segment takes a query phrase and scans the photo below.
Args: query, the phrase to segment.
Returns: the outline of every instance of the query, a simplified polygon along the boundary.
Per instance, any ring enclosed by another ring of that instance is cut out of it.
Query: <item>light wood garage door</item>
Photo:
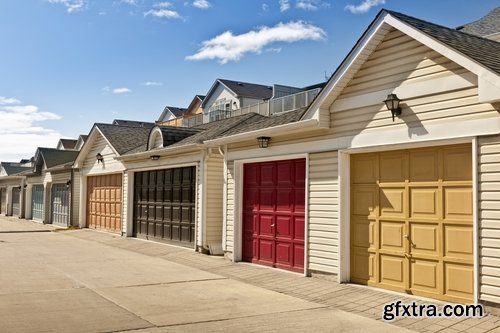
[[[121,229],[122,192],[122,174],[111,174],[113,175],[94,176],[88,177],[87,182],[87,227],[90,228],[104,230],[119,233]]]
[[[352,155],[351,168],[351,281],[383,288],[455,302],[472,302],[473,292],[472,162],[470,145],[455,145],[444,147],[396,151],[379,153]]]

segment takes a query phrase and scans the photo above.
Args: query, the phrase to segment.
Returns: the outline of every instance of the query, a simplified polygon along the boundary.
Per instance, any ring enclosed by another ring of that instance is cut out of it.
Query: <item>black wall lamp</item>
[[[393,123],[395,119],[395,116],[399,116],[401,113],[400,103],[401,101],[397,96],[396,94],[389,94],[384,102],[386,105],[387,109],[391,111],[392,115]]]
[[[28,185],[26,184],[24,184],[23,188],[26,189]]]
[[[150,156],[151,160],[156,161],[160,159],[160,156],[158,155],[152,155]]]
[[[103,162],[103,157],[99,152],[98,154],[97,152],[96,157],[98,164],[101,162]]]
[[[270,137],[262,136],[260,137],[257,138],[257,139],[259,143],[259,147],[262,148],[268,148],[269,144],[269,143],[271,139]]]
[[[72,180],[68,180],[66,183],[66,188],[69,188],[72,182],[70,181]]]

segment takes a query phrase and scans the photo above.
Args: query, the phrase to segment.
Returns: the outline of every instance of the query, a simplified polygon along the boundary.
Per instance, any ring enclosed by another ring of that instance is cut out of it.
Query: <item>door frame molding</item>
[[[309,273],[308,271],[309,262],[308,258],[309,254],[309,237],[308,230],[309,208],[309,153],[303,153],[299,154],[291,154],[287,155],[273,156],[233,160],[234,168],[234,193],[233,238],[233,261],[238,262],[242,261],[242,254],[243,208],[243,168],[244,164],[264,162],[300,159],[305,159],[306,166],[305,175],[305,191],[304,232],[304,268],[303,275],[308,277]],[[228,226],[224,225],[224,229]]]
[[[479,286],[480,282],[479,265],[479,243],[478,190],[478,160],[477,137],[467,137],[463,138],[429,141],[412,143],[396,144],[388,146],[383,146],[356,148],[338,149],[339,173],[339,197],[340,213],[339,258],[339,266],[338,283],[350,283],[350,180],[350,156],[354,154],[377,152],[384,152],[394,150],[411,149],[459,144],[470,144],[472,157],[472,185],[473,219],[473,274],[474,278],[473,285],[473,300],[476,305],[479,301]]]

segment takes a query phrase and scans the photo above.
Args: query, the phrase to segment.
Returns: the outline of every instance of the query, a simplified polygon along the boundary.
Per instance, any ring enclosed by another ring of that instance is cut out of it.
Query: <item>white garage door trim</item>
[[[473,210],[473,232],[474,252],[473,256],[474,260],[474,294],[473,299],[475,303],[479,303],[479,286],[480,282],[479,271],[479,245],[478,196],[478,179],[477,166],[478,162],[477,151],[477,138],[464,138],[456,140],[443,140],[421,143],[397,144],[387,147],[379,147],[339,150],[338,155],[340,175],[339,174],[340,186],[340,220],[339,259],[340,257],[338,282],[349,282],[350,278],[350,176],[350,155],[355,153],[376,152],[427,147],[450,145],[461,143],[470,143],[472,148],[472,174]]]
[[[308,228],[309,204],[309,153],[304,154],[295,154],[276,156],[254,158],[234,160],[234,193],[234,200],[233,235],[233,261],[237,262],[242,261],[242,232],[243,228],[242,224],[243,218],[243,211],[242,207],[243,203],[243,165],[247,163],[253,163],[271,161],[275,161],[295,159],[306,159],[305,196],[305,207],[304,218],[306,222],[304,224],[304,276],[308,276],[309,254]],[[226,224],[222,228],[227,229]]]

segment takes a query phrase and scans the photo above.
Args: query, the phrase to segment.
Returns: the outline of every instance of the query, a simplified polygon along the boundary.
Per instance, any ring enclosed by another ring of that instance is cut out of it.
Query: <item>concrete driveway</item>
[[[0,332],[206,332],[230,331],[253,332],[281,331],[292,332],[316,331],[349,332],[401,332],[401,328],[379,321],[336,309],[327,306],[249,284],[182,264],[183,255],[193,256],[192,251],[158,244],[147,251],[168,251],[169,256],[153,256],[142,253],[141,247],[146,242],[87,230],[69,231],[56,231],[51,227],[11,218],[0,217]],[[215,266],[235,265],[222,258],[209,258]],[[206,260],[200,253],[199,259]]]

